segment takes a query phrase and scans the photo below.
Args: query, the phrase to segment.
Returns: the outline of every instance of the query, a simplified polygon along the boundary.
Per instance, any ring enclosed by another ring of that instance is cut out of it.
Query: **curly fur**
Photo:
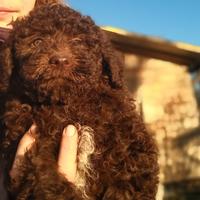
[[[0,70],[1,78],[0,82],[1,124],[1,153],[7,161],[7,179],[6,183],[12,199],[23,200],[27,199],[44,200],[74,199],[105,200],[154,200],[156,194],[158,179],[157,148],[151,135],[147,132],[143,123],[136,111],[134,102],[123,82],[123,63],[121,58],[113,48],[105,35],[90,17],[86,17],[66,6],[52,3],[35,9],[26,17],[20,19],[13,23],[14,28],[8,41],[2,48],[0,54]],[[57,159],[62,131],[68,124],[81,125],[79,132],[78,159],[77,157],[78,169],[76,181],[73,185],[62,174],[58,172]],[[26,152],[24,160],[20,164],[20,173],[17,180],[10,180],[8,174],[13,162],[17,146],[21,138],[34,121],[37,125],[36,141],[30,150]]]

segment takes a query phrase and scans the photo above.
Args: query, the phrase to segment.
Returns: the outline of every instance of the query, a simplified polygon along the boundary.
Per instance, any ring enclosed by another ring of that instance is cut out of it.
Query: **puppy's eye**
[[[32,44],[33,47],[40,45],[42,43],[42,39],[37,39],[33,41]]]
[[[71,43],[75,43],[78,42],[76,43],[82,42],[82,39],[78,38],[74,38],[68,41]]]

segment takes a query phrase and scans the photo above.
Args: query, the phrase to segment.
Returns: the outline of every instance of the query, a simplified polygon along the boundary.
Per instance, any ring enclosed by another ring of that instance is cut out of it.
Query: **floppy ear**
[[[111,43],[108,39],[105,33],[102,33],[102,56],[102,62],[103,70],[102,68],[103,77],[105,78],[107,77],[109,83],[112,88],[122,88],[123,86],[123,74],[124,60],[122,54],[123,53],[118,52],[112,47]]]
[[[10,82],[10,78],[12,73],[13,66],[13,62],[11,48],[8,46],[4,46],[6,47],[1,48],[0,53],[0,94],[1,94],[7,91]]]

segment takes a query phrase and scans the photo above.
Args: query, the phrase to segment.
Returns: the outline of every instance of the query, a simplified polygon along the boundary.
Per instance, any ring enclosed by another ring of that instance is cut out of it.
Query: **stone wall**
[[[191,76],[187,71],[185,66],[178,65],[170,62],[154,59],[136,56],[132,54],[125,54],[125,62],[126,66],[125,71],[125,79],[130,90],[138,101],[139,109],[150,132],[155,135],[158,145],[159,145],[160,155],[159,161],[161,170],[160,177],[161,184],[158,194],[158,200],[163,199],[164,191],[163,184],[176,182],[180,182],[183,180],[191,180],[194,178],[200,178],[200,138],[198,132],[200,131],[199,126],[199,113],[192,83]]]

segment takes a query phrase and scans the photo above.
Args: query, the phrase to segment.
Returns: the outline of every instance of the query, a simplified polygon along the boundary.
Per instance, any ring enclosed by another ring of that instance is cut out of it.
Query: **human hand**
[[[77,163],[76,159],[77,155],[78,133],[76,128],[72,125],[69,125],[64,129],[61,141],[60,149],[58,159],[58,171],[64,175],[67,179],[69,181],[73,183],[75,182],[75,180],[77,169]],[[36,129],[36,125],[33,124],[31,127],[25,134],[20,141],[18,147],[12,167],[9,174],[12,179],[16,179],[18,174],[20,173],[20,166],[21,159],[23,159],[24,154],[29,150],[35,141],[35,137],[34,137]]]

